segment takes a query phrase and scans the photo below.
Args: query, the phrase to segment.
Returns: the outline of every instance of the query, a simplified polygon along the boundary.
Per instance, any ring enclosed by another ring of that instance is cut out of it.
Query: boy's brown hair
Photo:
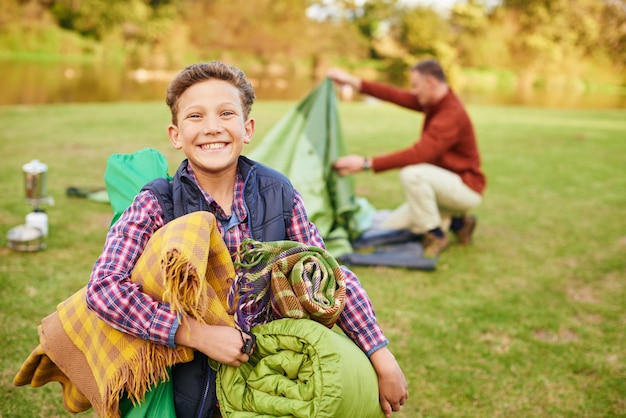
[[[219,61],[212,61],[205,63],[197,63],[188,66],[173,79],[167,89],[166,98],[166,104],[170,107],[172,118],[172,123],[177,126],[178,98],[190,87],[200,82],[212,79],[222,80],[228,82],[237,88],[240,92],[242,106],[244,113],[244,120],[247,120],[255,97],[254,91],[244,72],[239,69]]]

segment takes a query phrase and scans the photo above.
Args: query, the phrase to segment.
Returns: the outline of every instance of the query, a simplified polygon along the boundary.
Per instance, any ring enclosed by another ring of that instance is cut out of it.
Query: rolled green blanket
[[[278,417],[313,418],[335,418],[339,417],[378,418],[384,417],[379,401],[377,376],[367,356],[347,337],[312,320],[285,318],[254,327],[252,331],[256,337],[256,347],[248,362],[238,367],[221,365],[217,374],[217,392],[221,413],[224,418]]]

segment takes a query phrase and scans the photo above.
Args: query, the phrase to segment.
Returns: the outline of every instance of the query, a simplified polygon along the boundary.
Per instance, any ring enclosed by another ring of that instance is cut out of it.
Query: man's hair
[[[445,83],[447,82],[446,77],[443,70],[437,60],[432,59],[421,61],[411,67],[411,71],[416,71],[423,75],[429,75],[440,81]]]
[[[200,82],[212,79],[222,80],[231,84],[239,90],[244,114],[244,120],[247,120],[255,97],[254,91],[244,72],[239,69],[219,61],[212,61],[205,63],[197,63],[188,66],[173,79],[167,89],[166,98],[166,104],[170,107],[172,118],[172,123],[177,126],[178,99],[190,87]]]

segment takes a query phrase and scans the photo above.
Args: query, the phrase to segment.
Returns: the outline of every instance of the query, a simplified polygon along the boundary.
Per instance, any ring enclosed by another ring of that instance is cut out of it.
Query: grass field
[[[434,273],[385,268],[354,268],[372,298],[379,320],[410,383],[410,400],[396,417],[626,417],[626,110],[564,110],[514,107],[469,106],[481,145],[488,186],[482,206],[477,211],[479,222],[472,248],[451,247],[443,254]],[[64,196],[67,186],[101,187],[107,156],[154,146],[168,157],[173,171],[183,157],[169,146],[165,131],[170,115],[163,103],[0,107],[0,297],[0,417],[65,417],[59,384],[37,388],[12,386],[13,377],[38,341],[36,326],[62,301],[87,282],[91,268],[102,247],[111,214],[109,205]],[[407,145],[418,135],[422,116],[386,104],[342,103],[339,109],[348,151],[370,155]],[[50,226],[47,250],[35,253],[17,253],[5,247],[7,230],[23,222],[31,208],[25,203],[22,164],[36,158],[49,165],[48,190],[56,203],[46,208]],[[403,200],[395,171],[376,175],[367,172],[356,177],[357,192],[380,209],[392,208]],[[295,103],[259,102],[252,111],[257,121],[257,142]],[[77,416],[94,417],[93,410]]]

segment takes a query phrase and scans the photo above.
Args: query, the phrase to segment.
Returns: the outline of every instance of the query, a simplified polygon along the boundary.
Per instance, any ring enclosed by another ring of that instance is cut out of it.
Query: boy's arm
[[[164,345],[175,346],[174,337],[178,325],[177,314],[170,312],[169,304],[157,301],[142,292],[140,286],[130,281],[132,269],[152,234],[163,225],[162,212],[157,200],[151,192],[143,192],[136,196],[131,205],[109,230],[102,253],[94,265],[87,289],[87,304],[100,318],[113,327],[129,334]]]
[[[392,411],[399,411],[409,397],[407,381],[400,367],[392,353],[388,349],[386,346],[374,352],[369,358],[377,374],[379,390],[379,398],[382,409],[387,418],[391,416]]]
[[[388,348],[388,342],[377,322],[371,302],[365,290],[354,273],[343,266],[346,278],[346,305],[337,323],[340,327],[368,356],[377,374],[381,408],[387,417],[391,416],[392,411],[399,411],[408,397],[408,386],[404,375],[394,356]]]
[[[392,411],[398,411],[408,397],[408,386],[404,375],[392,353],[387,348],[388,342],[377,322],[374,310],[368,295],[355,274],[347,268],[342,265],[346,278],[346,303],[337,324],[351,340],[355,342],[368,356],[378,376],[379,394],[381,407],[387,418],[391,416]],[[325,248],[323,240],[316,227],[309,221],[300,195],[296,192],[291,226],[288,231],[288,238],[309,245]]]
[[[369,297],[354,273],[342,265],[346,278],[346,303],[338,322],[339,327],[369,356],[378,349],[386,346],[388,342],[378,324]],[[315,225],[309,221],[301,195],[295,190],[294,202],[290,227],[287,232],[287,238],[308,245],[326,248],[322,237]]]
[[[355,274],[345,266],[341,266],[345,274],[346,288],[346,302],[337,324],[351,340],[352,339],[369,357],[376,351],[388,345],[388,341],[379,325],[372,305],[368,295]]]

